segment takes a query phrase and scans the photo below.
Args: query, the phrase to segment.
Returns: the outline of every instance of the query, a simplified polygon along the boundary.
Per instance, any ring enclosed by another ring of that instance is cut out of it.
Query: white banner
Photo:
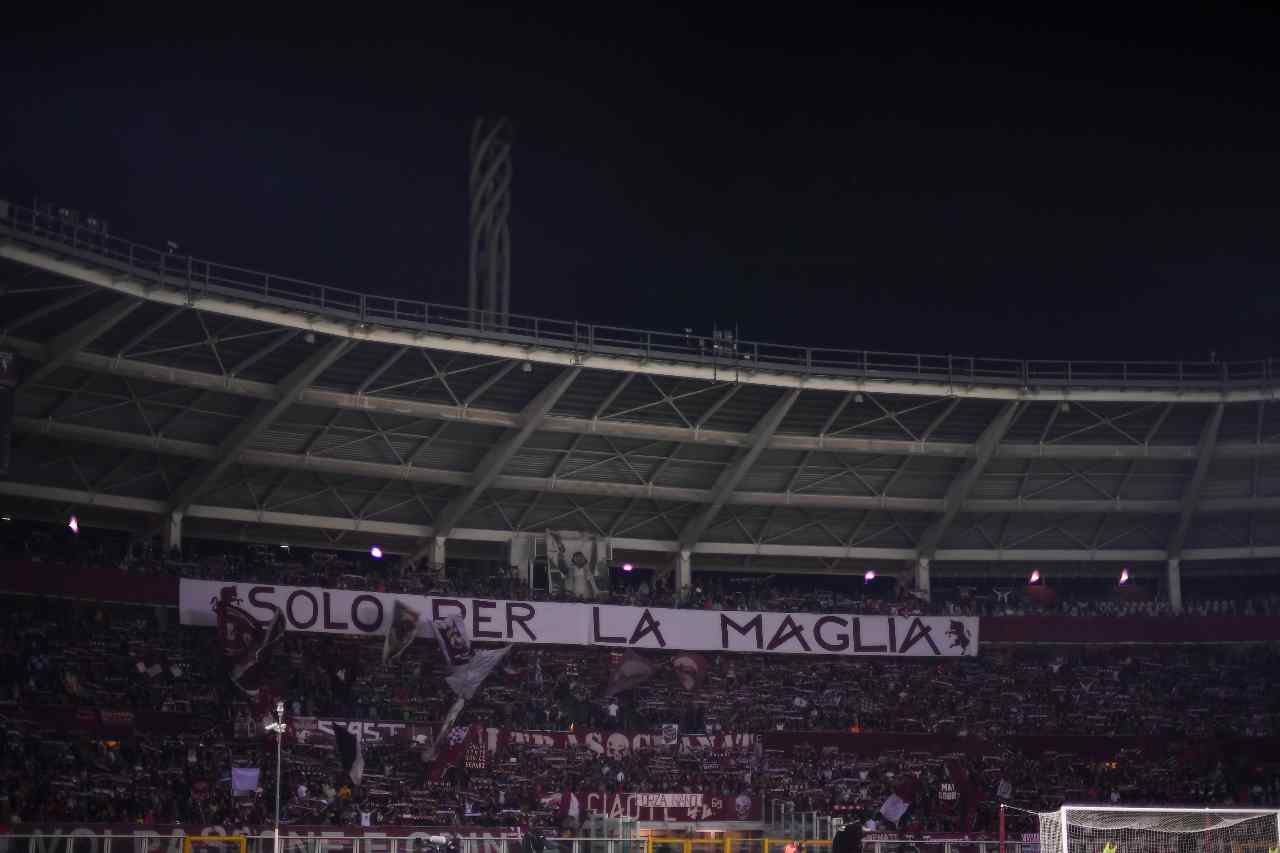
[[[234,586],[244,608],[261,621],[270,618],[274,607],[283,610],[289,631],[376,636],[385,635],[397,599],[425,616],[418,625],[419,636],[432,637],[432,622],[459,615],[472,641],[532,644],[590,645],[655,650],[725,651],[874,656],[953,657],[977,655],[979,619],[972,617],[897,617],[873,615],[693,610],[422,596],[188,579],[181,579],[179,601],[181,624],[214,627],[217,621],[211,604],[225,587]]]

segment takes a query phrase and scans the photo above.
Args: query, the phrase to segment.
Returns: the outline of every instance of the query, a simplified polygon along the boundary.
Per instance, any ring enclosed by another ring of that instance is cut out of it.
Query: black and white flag
[[[510,646],[497,649],[474,650],[465,623],[460,616],[454,615],[445,619],[433,621],[433,626],[439,645],[449,667],[449,673],[446,677],[446,681],[456,694],[463,699],[470,699],[483,682],[511,650]]]
[[[417,634],[420,617],[419,612],[408,607],[396,599],[393,606],[392,617],[390,621],[384,643],[382,658],[384,665],[396,659],[411,645]]]
[[[344,771],[355,785],[359,785],[363,776],[364,764],[361,745],[361,739],[350,731],[345,725],[334,725],[334,733],[337,744],[338,756]]]

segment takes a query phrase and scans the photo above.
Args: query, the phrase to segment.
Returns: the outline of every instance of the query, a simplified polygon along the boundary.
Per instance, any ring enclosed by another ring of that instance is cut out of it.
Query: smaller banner
[[[601,815],[611,818],[632,818],[638,821],[673,823],[741,821],[761,821],[763,816],[762,802],[747,791],[736,795],[699,792],[665,793],[577,791],[569,794],[577,799],[586,815]],[[544,804],[558,807],[565,793],[543,799]]]
[[[184,836],[244,835],[254,839],[249,849],[271,850],[270,840],[264,846],[256,843],[257,839],[272,836],[272,824],[251,825],[235,822],[221,824],[153,825],[52,822],[21,824],[22,834],[34,837],[8,843],[9,853],[47,853],[65,850],[73,837],[80,853],[103,853],[107,838],[111,839],[113,848],[122,846],[128,850],[145,850],[149,853],[184,853]],[[348,839],[362,838],[360,849],[369,853],[390,853],[419,848],[432,836],[446,832],[466,841],[465,849],[471,853],[509,853],[508,839],[521,833],[517,826],[441,826],[425,821],[417,825],[381,825],[366,827],[354,824],[330,825],[291,824],[280,828],[282,853],[311,853],[352,849]],[[392,847],[392,839],[398,840],[396,847]]]
[[[388,721],[374,721],[308,717],[290,717],[289,724],[299,743],[306,745],[336,745],[335,729],[344,729],[359,736],[362,741],[368,743],[393,743],[408,746],[416,745],[425,746],[429,745],[435,733],[434,727],[426,724],[410,724]]]
[[[633,752],[642,752],[675,746],[684,751],[745,751],[754,749],[758,737],[753,734],[723,734],[715,735],[687,734],[681,735],[677,725],[666,725],[659,733],[579,729],[574,732],[553,732],[510,730],[497,728],[486,728],[483,733],[489,752],[496,752],[502,745],[525,745],[587,752],[619,759]]]

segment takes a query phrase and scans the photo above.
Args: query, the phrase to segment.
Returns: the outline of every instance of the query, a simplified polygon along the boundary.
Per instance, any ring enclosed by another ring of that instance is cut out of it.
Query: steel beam
[[[752,431],[750,444],[742,449],[717,478],[711,490],[709,503],[687,521],[680,534],[681,551],[692,550],[710,524],[719,513],[745,475],[755,463],[799,396],[799,389],[791,389],[783,394],[773,405]]]
[[[944,496],[942,515],[927,527],[917,546],[922,562],[930,560],[935,556],[940,542],[947,529],[963,509],[966,501],[1012,425],[1023,410],[1024,404],[1012,401],[1005,404],[979,437],[975,447],[976,457],[951,482]],[[927,573],[927,561],[924,568]]]
[[[296,471],[306,470],[343,475],[444,485],[468,486],[471,475],[459,471],[245,448],[235,458],[240,464]],[[219,447],[209,444],[16,415],[12,423],[16,432],[128,449],[143,450],[208,461],[219,458]],[[597,497],[639,498],[685,503],[711,503],[711,490],[635,483],[618,483],[516,475],[498,475],[491,488]],[[725,500],[728,505],[787,507],[836,510],[866,510],[939,513],[945,510],[943,500],[929,498],[736,491]],[[1153,499],[1100,500],[1039,499],[968,500],[964,510],[977,513],[1178,514],[1180,501]],[[1280,509],[1280,496],[1214,498],[1199,502],[1201,512],[1263,511]]]
[[[433,529],[428,526],[286,512],[193,504],[185,516],[186,520],[207,519],[257,525],[276,525],[285,528],[358,531],[416,539],[433,536]],[[937,562],[1157,562],[1167,559],[1163,549],[1086,550],[1082,549],[952,549],[937,551]],[[738,556],[768,556],[802,558],[910,560],[917,558],[915,549],[827,546],[775,545],[748,543],[700,542],[692,554]],[[68,505],[89,506],[154,516],[168,515],[169,502],[12,481],[0,481],[0,496]],[[1280,558],[1280,545],[1244,548],[1187,549],[1182,559],[1202,561]],[[680,550],[678,541],[622,538],[612,540],[616,548],[657,553],[674,553]],[[507,542],[519,532],[455,527],[451,538],[464,541]]]
[[[260,402],[254,412],[240,422],[219,445],[211,464],[182,483],[175,489],[171,502],[171,511],[186,513],[196,496],[225,472],[263,429],[267,427],[296,402],[301,392],[325,370],[356,345],[351,339],[334,339],[320,347],[309,357],[294,369],[279,385],[276,400]]]
[[[1183,492],[1178,521],[1171,534],[1167,549],[1170,560],[1177,560],[1182,557],[1183,547],[1193,519],[1204,483],[1208,475],[1224,412],[1225,406],[1220,403],[1213,408],[1202,430],[1197,449],[1197,457],[1191,478]]]
[[[109,308],[92,315],[51,339],[44,347],[43,362],[25,377],[19,386],[19,390],[37,385],[99,337],[123,320],[145,303],[141,300],[128,298],[112,304]]]
[[[276,399],[279,389],[270,383],[80,351],[69,356],[65,363],[84,370],[266,400]],[[298,402],[323,407],[449,421],[466,421],[488,426],[514,427],[519,413],[467,406],[458,406],[402,398],[373,396],[311,387],[301,392]],[[594,433],[627,438],[740,447],[749,443],[750,434],[717,430],[555,415],[546,417],[541,430],[564,434]],[[891,439],[788,435],[775,435],[768,444],[770,449],[797,450],[825,450],[836,452],[955,458],[974,458],[974,445],[962,442],[914,441]],[[1164,445],[1041,445],[1033,443],[1003,444],[997,449],[997,459],[1124,459],[1191,460],[1196,458],[1196,447]],[[1280,443],[1236,442],[1217,446],[1215,456],[1222,458],[1280,458]],[[9,339],[5,346],[37,361],[46,355],[42,344],[22,339]]]
[[[816,373],[742,359],[665,357],[640,347],[598,345],[584,352],[580,341],[532,342],[526,337],[499,335],[471,336],[430,328],[407,328],[371,323],[357,311],[317,313],[314,309],[250,301],[242,290],[231,294],[212,284],[196,290],[177,278],[167,281],[148,281],[122,274],[122,266],[112,269],[108,259],[86,253],[84,260],[66,256],[66,246],[54,251],[13,240],[0,245],[0,258],[118,293],[172,306],[185,305],[207,312],[352,339],[395,345],[404,345],[472,355],[711,382],[722,381],[727,369],[734,370],[736,382],[764,387],[891,394],[919,397],[955,397],[1031,401],[1229,403],[1274,399],[1277,390],[1274,383],[1242,383],[1236,387],[1222,387],[1222,383],[1206,379],[1201,386],[1188,383],[1147,383],[1125,380],[1123,386],[1109,388],[1097,382],[1075,388],[1048,384],[1029,388],[1019,376],[1001,379],[957,377],[942,369],[933,375],[916,373],[872,378],[854,370],[842,375],[838,366]]]
[[[539,427],[547,415],[580,374],[582,368],[570,367],[564,370],[532,399],[519,414],[517,427],[506,434],[484,456],[469,477],[464,491],[449,502],[435,518],[434,535],[437,539],[446,540],[462,517],[468,512],[482,494],[492,487],[502,471],[529,438]],[[419,544],[405,562],[412,563],[428,553],[432,546],[430,540]]]

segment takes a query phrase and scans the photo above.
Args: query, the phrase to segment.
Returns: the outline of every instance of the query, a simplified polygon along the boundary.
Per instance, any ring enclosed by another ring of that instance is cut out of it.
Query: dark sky
[[[926,11],[839,11],[766,3],[755,17],[747,3],[699,16],[601,4],[591,13],[557,16],[540,3],[523,12],[450,13],[431,3],[428,18],[396,19],[347,7],[341,18],[271,21],[222,9],[209,19],[97,16],[55,21],[23,20],[5,12],[8,43],[0,44],[0,195],[25,204],[35,195],[108,218],[117,233],[149,243],[172,239],[199,256],[356,289],[457,304],[464,300],[467,130],[475,114],[505,112],[516,120],[513,309],[522,313],[662,329],[739,324],[743,337],[809,345],[1044,358],[1186,358],[1271,356],[1280,295],[1280,16],[1267,10],[1208,5],[1197,15],[1072,17],[1059,5],[1028,4],[1006,16],[970,17]]]

